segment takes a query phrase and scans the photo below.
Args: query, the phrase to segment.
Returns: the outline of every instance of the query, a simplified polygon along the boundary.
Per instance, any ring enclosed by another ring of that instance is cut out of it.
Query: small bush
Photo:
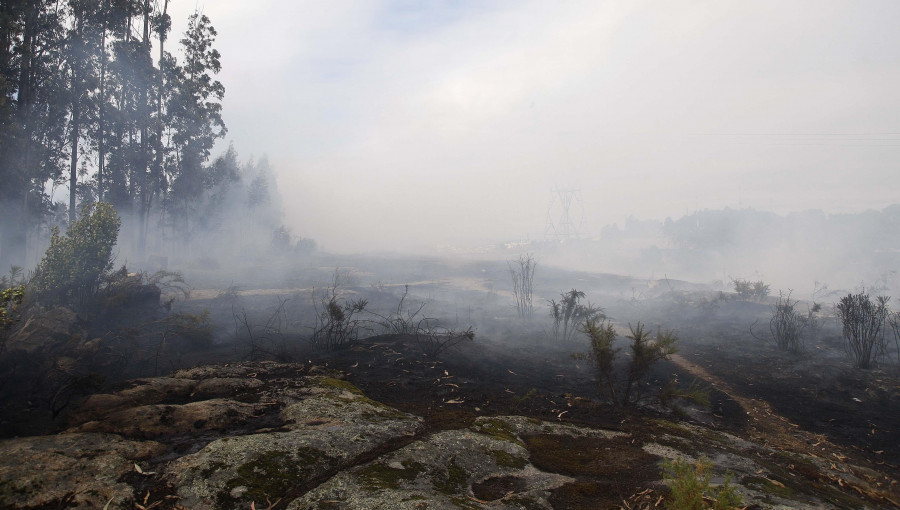
[[[614,374],[614,361],[621,349],[614,347],[616,333],[611,323],[595,318],[588,318],[581,329],[588,336],[591,346],[591,353],[577,353],[572,356],[576,359],[587,360],[595,367],[600,385],[605,388],[616,405],[626,406],[641,399],[643,387],[649,374],[650,368],[659,360],[666,359],[677,351],[677,335],[671,330],[664,332],[659,329],[655,338],[644,329],[644,325],[639,322],[635,327],[629,326],[632,334],[626,337],[631,339],[631,357],[625,377],[616,378]],[[625,385],[621,392],[617,392],[616,387],[618,379],[620,385]]]
[[[474,340],[475,334],[471,327],[460,331],[439,326],[436,320],[426,318],[421,320],[415,334],[415,340],[425,355],[431,358],[436,358],[443,352],[451,348],[466,342],[470,342]]]
[[[16,310],[23,300],[25,289],[25,285],[23,284],[3,289],[0,293],[0,329],[7,328],[16,322],[15,317]]]
[[[517,313],[519,317],[531,317],[533,313],[533,288],[534,274],[536,267],[536,260],[532,254],[521,255],[517,261],[507,261],[509,273],[513,286],[513,295],[516,302]]]
[[[693,379],[687,388],[683,388],[680,384],[677,376],[673,376],[659,392],[658,397],[660,404],[665,406],[671,409],[678,414],[684,414],[684,410],[678,405],[678,401],[688,401],[701,406],[706,407],[710,407],[710,394],[708,388],[701,384],[697,379]]]
[[[5,348],[7,331],[19,320],[18,315],[18,309],[23,300],[25,291],[25,285],[22,284],[0,290],[0,354]]]
[[[235,323],[235,338],[244,340],[248,349],[243,358],[251,361],[272,360],[280,362],[292,362],[296,360],[297,351],[292,341],[292,335],[286,331],[290,324],[285,307],[289,300],[285,298],[278,298],[277,304],[268,318],[264,323],[254,324],[243,309],[240,313],[232,312]]]
[[[857,368],[870,368],[879,354],[884,351],[884,338],[882,331],[888,312],[886,304],[889,298],[885,297],[879,297],[874,301],[865,293],[849,294],[841,299],[837,306],[838,314],[841,320],[843,328],[842,332],[847,344],[847,349]]]
[[[770,320],[770,333],[779,349],[798,354],[804,350],[804,339],[807,331],[815,331],[817,327],[816,313],[821,309],[821,305],[814,303],[807,311],[806,317],[796,311],[797,301],[792,301],[789,294],[786,296],[780,295],[773,306],[773,314]]]
[[[672,492],[666,502],[666,508],[673,510],[703,510],[707,509],[722,510],[730,510],[741,506],[743,500],[731,484],[731,475],[727,473],[725,482],[717,487],[711,487],[710,482],[712,475],[712,464],[706,457],[697,460],[696,464],[692,464],[681,458],[671,461],[665,461],[662,465],[664,479]]]
[[[760,301],[769,296],[770,290],[770,286],[761,280],[753,282],[742,279],[732,279],[732,285],[739,298],[746,300],[756,300]]]
[[[590,360],[596,371],[601,387],[605,386],[614,402],[619,404],[615,388],[615,382],[613,374],[613,362],[616,356],[621,349],[613,347],[617,335],[611,322],[607,321],[599,321],[595,318],[586,320],[583,328],[584,332],[588,337],[591,345]],[[585,359],[586,355],[579,356],[575,358]]]
[[[78,308],[83,306],[98,293],[103,279],[112,268],[112,251],[116,243],[121,221],[111,204],[102,203],[88,204],[82,208],[80,219],[70,225],[64,236],[60,235],[59,229],[54,227],[51,236],[51,242],[30,283],[30,289],[39,303],[46,305],[68,305]]]
[[[673,354],[677,352],[677,336],[673,330],[663,331],[659,328],[654,341],[651,334],[645,331],[643,326],[639,321],[636,327],[629,327],[632,333],[626,337],[632,340],[632,358],[629,367],[624,398],[626,405],[632,398],[632,392],[635,391],[634,400],[640,398],[643,384],[646,379],[653,364],[663,359],[667,359]]]
[[[329,350],[347,346],[357,341],[359,337],[359,332],[367,323],[358,316],[365,311],[369,301],[364,299],[346,300],[342,297],[340,287],[342,280],[347,280],[349,275],[340,271],[336,270],[330,287],[320,294],[313,288],[313,302],[315,310],[315,323],[311,337],[311,341],[314,347]]]
[[[895,347],[897,356],[897,361],[900,365],[900,312],[889,312],[887,321],[891,329],[890,331],[893,333],[893,338],[895,343]]]
[[[424,318],[422,314],[428,302],[421,302],[418,307],[407,307],[406,302],[409,291],[409,285],[407,284],[401,297],[398,303],[397,309],[385,316],[372,312],[368,312],[378,318],[375,321],[382,329],[385,333],[390,334],[404,335],[417,333],[420,321]]]
[[[167,319],[172,333],[178,337],[186,341],[194,347],[199,348],[209,347],[213,342],[213,330],[210,318],[210,314],[208,310],[204,310],[198,314],[180,313],[174,314]]]
[[[554,321],[554,336],[557,341],[570,341],[574,335],[589,319],[605,319],[606,316],[602,308],[596,307],[589,303],[581,305],[580,300],[586,296],[584,292],[573,289],[568,292],[560,294],[561,301],[550,300],[551,315]]]

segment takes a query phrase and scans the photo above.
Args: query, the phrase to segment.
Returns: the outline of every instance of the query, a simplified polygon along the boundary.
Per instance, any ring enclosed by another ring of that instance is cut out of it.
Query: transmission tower
[[[579,236],[578,225],[573,221],[571,213],[573,205],[581,205],[578,196],[580,190],[576,189],[552,189],[552,197],[548,209],[545,236],[552,239],[561,240],[576,238]]]

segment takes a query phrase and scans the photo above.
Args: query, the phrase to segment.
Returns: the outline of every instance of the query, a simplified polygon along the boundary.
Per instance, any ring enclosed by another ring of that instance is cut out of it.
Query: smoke
[[[783,215],[750,209],[703,210],[680,218],[661,221],[641,221],[631,218],[623,226],[613,225],[606,226],[598,238],[545,244],[545,261],[581,270],[614,273],[649,279],[673,278],[709,284],[717,290],[731,290],[732,279],[761,280],[770,285],[774,293],[793,291],[795,296],[809,296],[827,287],[831,294],[862,288],[874,292],[900,292],[900,279],[897,274],[900,263],[900,243],[892,233],[900,220],[900,204],[877,211],[872,210],[857,214],[827,214],[821,211],[809,211]]]

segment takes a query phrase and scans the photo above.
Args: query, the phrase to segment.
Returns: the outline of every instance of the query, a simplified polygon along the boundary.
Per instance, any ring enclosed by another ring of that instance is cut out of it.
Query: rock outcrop
[[[0,443],[0,506],[7,508],[29,508],[55,503],[61,508],[72,506],[83,508],[129,508],[134,498],[134,488],[121,479],[135,470],[135,464],[166,453],[165,445],[151,441],[131,441],[112,434],[66,433],[57,435],[5,440]]]
[[[482,416],[459,428],[444,430],[426,427],[422,419],[372,400],[337,373],[301,364],[241,363],[182,370],[168,377],[131,381],[112,393],[92,395],[71,418],[71,428],[57,435],[11,439],[0,442],[0,507],[151,508],[229,509],[264,508],[314,509],[573,508],[658,502],[666,493],[659,465],[664,458],[710,458],[717,468],[715,482],[728,471],[745,503],[764,508],[824,508],[836,506],[874,506],[880,496],[869,494],[864,469],[781,451],[702,426],[647,419],[637,430],[606,430],[516,416]]]
[[[28,353],[57,351],[61,349],[71,349],[73,340],[79,340],[84,341],[84,333],[80,327],[77,315],[68,308],[56,307],[31,317],[11,335],[6,344],[6,349],[10,351],[23,351]]]

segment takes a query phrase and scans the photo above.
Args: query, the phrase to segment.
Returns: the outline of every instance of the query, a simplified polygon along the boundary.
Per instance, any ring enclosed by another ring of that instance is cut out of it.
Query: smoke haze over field
[[[295,233],[316,239],[326,251],[423,250],[438,245],[474,244],[487,239],[542,238],[552,188],[579,188],[583,204],[584,232],[591,234],[630,215],[659,220],[707,208],[748,207],[782,213],[818,208],[830,213],[880,209],[897,200],[900,178],[895,166],[900,146],[900,31],[900,4],[890,1],[842,2],[506,2],[302,2],[269,0],[246,2],[218,0],[214,2],[172,2],[173,35],[195,6],[214,20],[222,56],[228,138],[244,153],[269,154],[286,200],[286,222]]]

